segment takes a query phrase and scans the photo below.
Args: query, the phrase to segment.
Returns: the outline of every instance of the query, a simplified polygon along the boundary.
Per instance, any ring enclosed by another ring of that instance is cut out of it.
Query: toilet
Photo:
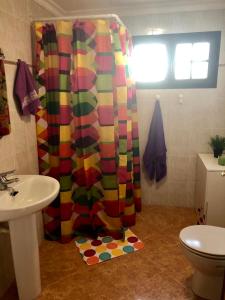
[[[214,226],[204,225],[194,225],[185,228],[181,231],[179,236],[181,245],[184,253],[187,258],[193,266],[195,270],[192,280],[192,290],[196,295],[206,299],[213,300],[221,300],[222,298],[224,277],[225,265],[225,228],[218,227]]]

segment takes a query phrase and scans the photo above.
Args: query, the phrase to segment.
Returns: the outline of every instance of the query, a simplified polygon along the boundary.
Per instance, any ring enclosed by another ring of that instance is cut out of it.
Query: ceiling
[[[158,13],[172,12],[177,11],[189,11],[204,10],[221,9],[225,9],[225,0],[33,0],[56,16],[66,16],[77,15],[111,13],[117,14],[121,16],[132,15],[140,15]]]
[[[81,10],[107,8],[125,6],[147,4],[150,2],[165,2],[160,0],[156,1],[136,0],[86,0],[62,0],[64,1],[58,0],[54,0],[55,3],[60,6],[64,9],[69,11],[70,10]],[[166,0],[167,2],[171,0]]]

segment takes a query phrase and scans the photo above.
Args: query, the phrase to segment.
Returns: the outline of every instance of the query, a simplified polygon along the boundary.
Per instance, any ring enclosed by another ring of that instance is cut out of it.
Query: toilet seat
[[[180,233],[180,240],[183,246],[193,253],[202,257],[206,257],[210,259],[219,260],[225,260],[225,228],[218,227],[214,226],[204,225],[195,225],[184,228]]]
[[[183,247],[189,251],[190,252],[200,257],[205,258],[212,260],[218,260],[216,261],[222,260],[220,261],[225,261],[225,254],[224,256],[222,255],[213,255],[209,254],[196,250],[192,249],[194,248],[189,247],[180,240],[181,243]]]

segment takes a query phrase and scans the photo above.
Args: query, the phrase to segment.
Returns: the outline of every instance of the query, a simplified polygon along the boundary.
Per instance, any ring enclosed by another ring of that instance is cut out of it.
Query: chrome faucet
[[[8,179],[7,176],[11,174],[14,174],[15,170],[10,170],[12,171],[5,171],[7,172],[0,173],[0,191],[3,191],[8,190],[12,196],[16,193],[17,193],[13,188],[8,186],[8,185],[19,181],[19,178],[15,177],[15,178]]]

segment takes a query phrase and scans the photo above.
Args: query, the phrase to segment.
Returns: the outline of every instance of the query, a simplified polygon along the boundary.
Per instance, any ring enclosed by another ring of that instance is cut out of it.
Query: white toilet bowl
[[[195,269],[192,281],[192,289],[195,294],[201,297],[212,300],[221,300],[223,289],[224,274],[225,268],[225,228],[218,227],[214,226],[202,225],[195,225],[184,228],[180,233],[180,240],[184,253]]]

